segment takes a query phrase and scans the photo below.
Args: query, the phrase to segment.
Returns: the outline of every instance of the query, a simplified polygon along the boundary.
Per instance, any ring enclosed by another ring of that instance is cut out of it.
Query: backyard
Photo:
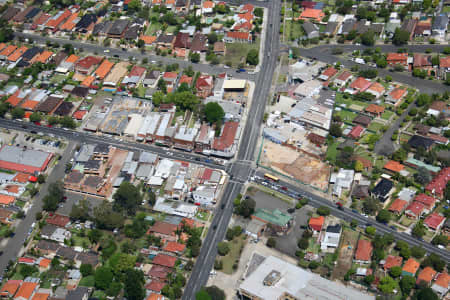
[[[234,238],[233,240],[228,243],[230,247],[230,250],[228,254],[220,258],[223,264],[223,268],[222,271],[227,274],[232,274],[234,271],[233,265],[237,265],[240,257],[241,251],[241,250],[244,246],[246,242],[246,235],[243,234]]]

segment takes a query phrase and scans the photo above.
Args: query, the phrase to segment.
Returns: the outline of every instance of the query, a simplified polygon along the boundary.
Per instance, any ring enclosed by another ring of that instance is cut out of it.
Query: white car
[[[110,51],[111,50],[108,49],[104,50],[104,53],[109,53]]]

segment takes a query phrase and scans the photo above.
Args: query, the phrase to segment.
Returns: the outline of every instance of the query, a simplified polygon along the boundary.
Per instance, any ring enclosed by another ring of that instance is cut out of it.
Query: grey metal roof
[[[5,145],[0,151],[0,161],[4,161],[18,164],[31,166],[36,167],[40,167],[44,165],[44,164],[51,154],[51,153],[40,151],[39,150],[25,149],[20,147]]]
[[[449,19],[447,15],[438,15],[440,16],[436,16],[434,21],[432,25],[432,30],[443,30],[447,29],[448,23],[449,23]]]

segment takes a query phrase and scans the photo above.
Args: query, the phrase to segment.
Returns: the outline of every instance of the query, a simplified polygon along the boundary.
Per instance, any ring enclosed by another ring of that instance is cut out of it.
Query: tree
[[[448,237],[442,234],[439,234],[434,237],[431,242],[435,245],[442,245],[446,247],[448,244]]]
[[[208,34],[208,42],[211,46],[212,45],[216,42],[218,41],[218,37],[216,33],[214,32],[210,32],[212,33]]]
[[[90,209],[87,199],[81,199],[78,204],[73,204],[72,207],[69,217],[75,220],[79,220],[83,222],[89,219]]]
[[[112,282],[113,278],[113,274],[111,268],[106,266],[103,266],[96,269],[94,277],[95,279],[95,287],[99,289],[105,290],[109,287]]]
[[[218,287],[214,285],[212,286],[206,287],[205,290],[208,294],[212,300],[224,300],[226,299],[226,295],[224,291]]]
[[[206,291],[202,289],[201,291],[200,289],[200,291],[196,293],[196,300],[212,300],[211,296],[209,296],[209,295]]]
[[[402,268],[399,266],[395,266],[393,267],[389,270],[389,274],[394,278],[395,278],[399,277],[402,273]]]
[[[38,183],[41,184],[45,183],[46,178],[45,177],[43,174],[39,174],[37,178]]]
[[[125,297],[130,300],[143,300],[146,294],[143,285],[145,281],[143,272],[140,270],[135,270],[134,268],[130,268],[125,271],[124,289],[125,293]]]
[[[422,220],[421,220],[416,223],[417,224],[413,227],[412,231],[412,235],[415,237],[421,237],[425,235],[426,229],[424,225]]]
[[[355,163],[354,170],[357,172],[362,172],[364,168],[364,167],[363,163],[359,160],[358,159]]]
[[[383,57],[376,59],[376,63],[377,67],[382,68],[386,68],[387,64],[387,62],[385,58]],[[386,81],[392,81],[392,77],[393,76],[387,75],[385,79],[386,79]],[[390,76],[389,78],[387,77]],[[390,80],[389,79],[390,77]]]
[[[55,197],[51,195],[46,195],[43,199],[43,209],[47,211],[56,211],[57,209],[59,204],[59,200]]]
[[[14,120],[15,119],[22,119],[24,117],[25,113],[24,109],[23,109],[19,107],[15,107],[11,112],[11,114]]]
[[[416,281],[415,277],[408,275],[402,276],[402,279],[401,279],[399,284],[402,291],[404,295],[409,295],[411,290],[415,287]]]
[[[255,200],[251,199],[253,198],[250,198],[242,200],[236,208],[236,213],[246,218],[250,217],[253,214],[256,204]]]
[[[224,256],[230,251],[230,248],[228,243],[226,242],[219,242],[218,245],[218,251],[219,255]]]
[[[36,273],[39,273],[39,271],[37,267],[36,266],[21,264],[20,268],[20,272],[19,272],[23,277],[27,277],[31,276]]]
[[[115,297],[117,296],[122,289],[122,284],[120,282],[116,281],[115,281],[111,283],[106,292],[108,296]]]
[[[324,206],[320,206],[317,210],[317,213],[322,216],[328,216],[330,213],[330,209],[328,207]]]
[[[276,241],[273,237],[269,237],[266,244],[269,248],[275,248],[276,246]]]
[[[367,226],[365,230],[365,232],[369,235],[374,236],[376,232],[376,228],[375,228],[371,226]]]
[[[88,236],[89,240],[93,243],[95,243],[99,242],[103,234],[101,230],[94,228],[96,229],[93,229],[88,232]]]
[[[114,211],[113,210],[112,204],[104,200],[100,205],[94,208],[94,221],[97,227],[101,229],[107,229],[111,230],[113,229],[122,227],[124,222],[124,218],[121,214]]]
[[[42,118],[40,113],[36,112],[33,112],[29,117],[30,122],[40,122]]]
[[[422,262],[422,267],[426,267],[429,266],[436,270],[437,272],[441,272],[445,268],[446,264],[446,262],[440,258],[437,254],[431,253],[430,255],[425,258]]]
[[[432,178],[430,173],[427,169],[423,167],[419,167],[418,170],[418,172],[414,174],[414,178],[416,182],[422,185],[424,185],[428,184],[431,180]]]
[[[364,45],[369,46],[373,46],[375,43],[375,33],[371,30],[369,30],[362,34],[361,35],[361,43]]]
[[[76,128],[76,123],[72,118],[68,116],[63,116],[59,121],[62,127],[67,128],[73,129]]]
[[[419,300],[438,300],[439,298],[436,294],[431,288],[427,287],[426,288],[420,289],[417,293],[416,299]]]
[[[148,193],[148,202],[150,206],[153,206],[156,202],[156,194],[151,190],[149,190]]]
[[[329,133],[334,137],[340,137],[342,136],[342,132],[341,125],[338,123],[332,123],[330,127]]]
[[[85,277],[93,274],[94,272],[93,268],[91,264],[82,264],[80,267],[80,271],[83,277]]]
[[[381,209],[383,210],[380,210],[376,218],[377,221],[383,223],[387,224],[390,221],[391,215],[389,211],[385,209]]]
[[[256,7],[254,10],[254,15],[257,17],[262,18],[263,16],[263,9],[259,7]]]
[[[297,245],[300,249],[305,250],[308,248],[309,244],[309,240],[306,238],[302,238],[298,241]]]
[[[411,249],[411,255],[416,258],[419,259],[423,257],[425,255],[426,251],[422,248],[417,246],[413,246]]]
[[[215,123],[223,119],[225,115],[223,108],[216,102],[210,102],[205,105],[204,112],[206,120],[211,123]]]
[[[410,35],[408,31],[402,30],[399,28],[397,28],[394,34],[392,41],[393,44],[398,46],[402,45],[407,44],[410,38]]]
[[[379,208],[379,201],[371,197],[367,197],[363,202],[363,210],[366,214],[370,215],[374,215],[378,210]]]
[[[371,274],[366,276],[365,275],[364,282],[369,285],[373,283],[375,279],[374,275]]]
[[[200,54],[196,52],[194,53],[191,52],[189,56],[190,56],[190,59],[192,63],[198,63],[200,60]]]
[[[166,94],[167,94],[167,86],[165,80],[162,78],[161,78],[158,80],[157,87],[161,92],[162,90],[163,95]],[[155,97],[152,97],[152,101],[153,99]],[[159,106],[159,103],[158,104]]]
[[[134,267],[134,266],[136,262],[136,256],[118,252],[111,256],[109,260],[109,264],[114,274],[119,274],[124,271]]]
[[[380,281],[380,285],[379,283],[378,287],[380,290],[382,292],[386,294],[391,294],[397,286],[397,283],[392,277],[388,276],[384,276]]]
[[[350,225],[352,228],[356,228],[358,225],[358,221],[354,219],[352,219]]]
[[[136,46],[137,44],[137,47],[142,49],[145,45],[145,41],[141,39],[138,40]]]
[[[129,182],[125,181],[120,186],[116,192],[113,196],[114,201],[114,208],[121,210],[125,210],[128,214],[133,215],[135,214],[137,207],[141,204],[142,200],[142,196],[138,188]]]
[[[249,64],[255,66],[259,63],[259,55],[258,50],[254,49],[252,49],[247,53],[246,62]]]

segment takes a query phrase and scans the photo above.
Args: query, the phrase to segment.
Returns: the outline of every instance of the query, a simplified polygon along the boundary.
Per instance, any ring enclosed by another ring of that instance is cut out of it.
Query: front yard
[[[227,43],[226,46],[226,53],[224,58],[223,59],[223,63],[227,64],[229,62],[231,63],[231,67],[236,68],[237,68],[240,63],[245,63],[246,61],[247,54],[250,50],[255,49],[259,51],[260,41],[258,37],[255,42],[251,43]]]

